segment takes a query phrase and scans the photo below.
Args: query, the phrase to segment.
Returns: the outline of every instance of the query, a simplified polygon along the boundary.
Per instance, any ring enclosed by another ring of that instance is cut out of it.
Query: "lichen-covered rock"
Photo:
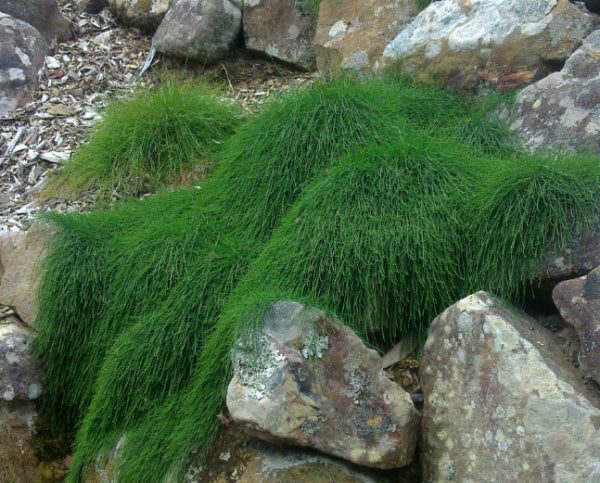
[[[554,65],[563,63],[593,28],[592,15],[567,0],[443,0],[433,2],[414,19],[385,49],[383,59],[385,65],[400,65],[423,80],[437,80],[447,85],[464,89],[470,89],[483,82],[503,88],[511,88],[530,83],[547,75]]]
[[[0,235],[0,292],[0,304],[10,306],[25,324],[33,327],[37,314],[37,290],[40,276],[39,267],[39,262],[51,236],[52,230],[48,225],[40,224],[34,224],[27,232],[6,232]]]
[[[408,393],[384,376],[379,357],[375,351],[367,349],[353,332],[322,312],[294,302],[277,302],[265,313],[259,344],[254,340],[244,343],[240,342],[233,352],[234,376],[227,391],[227,405],[233,418],[258,437],[271,441],[314,448],[361,465],[379,468],[403,467],[411,462],[415,449],[419,416]]]
[[[597,481],[600,477],[600,414],[598,396],[581,383],[580,375],[562,356],[552,337],[525,316],[493,299],[486,292],[478,292],[456,303],[435,319],[431,327],[422,358],[422,382],[425,399],[423,421],[423,459],[424,481],[445,481],[478,482],[485,475],[485,481]]]
[[[29,98],[28,91],[32,91],[37,85],[37,73],[44,63],[44,59],[48,50],[48,46],[39,32],[30,25],[22,21],[0,12],[0,118],[6,116],[13,110],[24,104]]]
[[[585,276],[557,284],[553,292],[553,299],[563,318],[576,329],[580,341],[579,362],[579,369],[585,377],[592,378],[600,383],[600,267],[598,267]]]
[[[213,62],[226,55],[241,33],[242,19],[241,0],[177,0],[167,14],[153,37],[153,45],[158,52],[177,57],[205,62]]]
[[[42,390],[41,377],[33,357],[31,345],[33,335],[14,320],[0,322],[0,400],[8,401],[19,400],[28,401],[38,398]]]
[[[243,0],[243,29],[246,48],[266,54],[274,58],[295,64],[309,70],[315,68],[315,62],[312,44],[316,22],[316,9],[312,0]]]
[[[68,40],[72,38],[73,34],[70,23],[60,12],[56,0],[0,0],[0,11],[29,24],[35,28],[49,43],[54,37],[60,42]]]
[[[384,0],[344,0],[321,0],[319,6],[319,14],[314,43],[315,45],[317,66],[320,72],[332,72],[341,69],[347,69],[365,72],[377,69],[382,54],[386,47],[419,12],[416,0],[398,0],[391,2]]]
[[[514,108],[511,114],[512,127],[523,139],[525,145],[533,150],[548,151],[560,148],[570,151],[590,150],[600,154],[600,77],[600,30],[596,30],[585,39],[582,46],[571,55],[560,72],[553,73],[521,91],[516,98]]]
[[[7,402],[0,399],[0,482],[40,482],[39,465],[32,442],[32,437],[34,433],[37,419],[37,414],[33,403],[17,401]]]
[[[119,20],[128,25],[134,26],[146,32],[154,32],[162,21],[174,0],[108,0],[111,10]]]

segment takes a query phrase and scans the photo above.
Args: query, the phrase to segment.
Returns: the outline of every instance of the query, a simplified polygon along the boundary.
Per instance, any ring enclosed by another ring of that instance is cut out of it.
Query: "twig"
[[[233,91],[234,89],[230,80],[228,72],[224,64],[222,63],[220,64],[224,71],[226,76],[226,78],[228,82],[230,89],[231,90]]]

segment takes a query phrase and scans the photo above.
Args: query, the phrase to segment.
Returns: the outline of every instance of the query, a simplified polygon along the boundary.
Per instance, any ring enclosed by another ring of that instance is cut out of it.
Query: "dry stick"
[[[224,71],[229,85],[231,91],[233,91],[234,90],[228,74],[228,72],[224,64],[222,63],[220,64]]]

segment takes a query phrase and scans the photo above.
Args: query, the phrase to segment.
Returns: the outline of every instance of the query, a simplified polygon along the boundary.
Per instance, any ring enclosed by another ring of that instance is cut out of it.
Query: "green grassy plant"
[[[519,299],[524,296],[524,288],[539,277],[539,263],[553,250],[557,252],[563,249],[572,238],[597,223],[600,206],[600,164],[597,157],[584,155],[547,157],[525,155],[487,164],[474,192],[469,219],[471,245],[469,261],[470,287],[474,289],[484,289],[503,296]]]
[[[119,464],[119,482],[162,480],[165,474],[179,482],[191,452],[201,459],[206,453],[219,426],[215,415],[222,407],[230,370],[229,351],[238,334],[255,326],[270,303],[283,297],[302,300],[333,312],[373,344],[383,347],[408,334],[422,338],[431,319],[443,308],[474,287],[509,292],[534,274],[526,269],[550,241],[567,240],[568,226],[561,221],[552,239],[539,235],[553,211],[565,210],[567,220],[589,220],[594,214],[597,187],[578,178],[579,174],[598,180],[596,165],[579,158],[562,163],[584,163],[573,173],[573,182],[564,181],[567,174],[548,167],[549,179],[564,180],[546,190],[522,188],[515,196],[505,196],[521,177],[534,179],[550,161],[521,155],[518,159],[502,124],[489,117],[484,100],[466,101],[449,92],[414,85],[404,80],[356,80],[344,78],[320,82],[268,103],[263,111],[243,124],[218,153],[214,174],[194,188],[165,191],[141,201],[131,201],[86,215],[57,215],[52,218],[59,228],[41,285],[36,352],[44,368],[47,384],[43,405],[58,425],[77,427],[77,443],[68,481],[81,481],[99,454],[107,453],[126,434]],[[536,249],[517,251],[513,246],[525,243],[511,227],[511,212],[535,219],[538,201],[548,204],[548,211],[526,235]],[[503,282],[494,268],[498,255],[513,257],[511,274]],[[573,197],[551,197],[556,190],[573,190]]]
[[[101,122],[87,143],[78,149],[57,175],[51,178],[43,194],[47,196],[57,195],[78,195],[86,191],[92,191],[105,198],[114,195],[140,195],[170,184],[180,184],[187,179],[197,178],[209,166],[211,154],[230,136],[241,121],[240,109],[235,105],[220,100],[218,91],[203,84],[192,85],[172,80],[166,80],[156,89],[139,91],[130,98],[112,103],[106,108]]]

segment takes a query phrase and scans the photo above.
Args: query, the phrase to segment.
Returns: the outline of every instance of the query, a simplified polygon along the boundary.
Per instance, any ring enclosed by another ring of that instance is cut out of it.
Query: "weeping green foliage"
[[[273,290],[282,290],[292,299],[309,298],[322,307],[332,310],[367,340],[377,333],[380,342],[393,343],[408,333],[424,334],[431,319],[458,296],[462,288],[461,243],[464,239],[461,204],[471,186],[470,173],[475,160],[468,148],[449,139],[432,138],[414,130],[390,144],[366,150],[349,157],[312,185],[294,206],[263,251],[253,270],[255,278]]]
[[[474,193],[469,229],[472,242],[469,273],[471,288],[483,289],[508,297],[522,296],[524,287],[539,276],[539,263],[551,248],[557,251],[562,250],[572,238],[597,221],[600,208],[600,163],[598,158],[580,155],[549,158],[534,156],[523,156],[489,164]]]
[[[42,333],[38,343],[38,352],[49,369],[46,376],[58,378],[56,389],[45,398],[49,414],[55,406],[67,423],[81,425],[74,468],[82,465],[113,438],[115,429],[128,427],[187,382],[204,341],[204,334],[210,331],[227,295],[246,268],[260,251],[261,245],[307,183],[325,168],[363,144],[383,144],[398,135],[404,119],[389,103],[394,90],[378,82],[362,84],[342,78],[332,84],[322,83],[274,102],[241,129],[226,147],[213,178],[203,182],[199,189],[163,193],[144,201],[121,204],[116,210],[67,217],[75,224],[80,219],[105,235],[101,247],[108,252],[95,276],[99,281],[90,289],[99,302],[95,310],[84,313],[73,311],[69,295],[78,290],[74,285],[61,285],[50,262],[42,288],[51,285],[61,287],[41,304],[39,320]],[[62,253],[64,269],[92,263],[76,250]],[[76,344],[75,357],[57,351]],[[52,347],[51,338],[60,338],[62,347]],[[72,236],[65,227],[58,238]],[[65,387],[77,387],[66,395]],[[80,354],[86,356],[79,365]]]
[[[81,481],[99,454],[108,453],[125,433],[127,442],[121,451],[119,482],[158,481],[166,475],[179,482],[191,452],[201,459],[209,449],[219,424],[214,415],[221,409],[230,372],[229,351],[239,332],[256,326],[268,304],[285,297],[306,301],[336,314],[370,341],[385,347],[404,334],[423,336],[432,317],[472,287],[499,275],[484,252],[489,249],[513,258],[515,270],[506,283],[497,282],[500,293],[509,292],[533,274],[524,270],[529,257],[545,249],[541,221],[532,236],[535,251],[507,249],[494,229],[507,229],[501,221],[521,199],[497,197],[498,205],[492,203],[497,185],[504,194],[520,174],[539,174],[534,167],[551,161],[527,158],[502,161],[515,169],[500,169],[493,157],[515,153],[503,125],[489,116],[483,100],[466,101],[448,92],[418,87],[404,81],[339,79],[320,82],[269,103],[261,113],[247,121],[222,148],[214,175],[195,188],[160,193],[143,201],[120,203],[115,208],[86,215],[55,216],[59,230],[42,284],[37,349],[48,383],[44,405],[58,423],[79,428],[69,482]],[[572,210],[564,208],[573,221],[593,216],[596,187],[566,183],[561,189],[588,190],[589,206],[573,198]],[[536,215],[535,190],[521,208],[533,219]],[[592,162],[575,172],[598,179]],[[481,212],[496,222],[477,224]],[[547,210],[562,210],[563,197]]]
[[[98,127],[87,143],[77,150],[57,176],[51,178],[45,191],[45,196],[74,194],[78,195],[89,190],[97,192],[103,198],[115,193],[136,196],[170,184],[179,184],[186,179],[192,179],[207,168],[210,156],[233,132],[241,122],[240,110],[237,106],[220,100],[218,92],[204,84],[190,85],[168,79],[159,88],[148,91],[138,91],[132,98],[119,101],[108,106]]]

